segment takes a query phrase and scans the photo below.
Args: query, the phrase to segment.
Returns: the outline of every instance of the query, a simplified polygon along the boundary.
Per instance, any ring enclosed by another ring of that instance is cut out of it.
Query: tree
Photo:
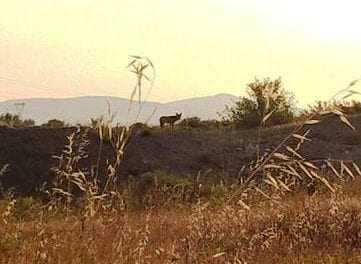
[[[0,125],[2,125],[15,128],[26,127],[30,127],[35,125],[35,121],[31,119],[26,119],[24,120],[20,119],[19,115],[15,115],[10,113],[0,114]]]
[[[247,97],[240,97],[240,100],[231,106],[226,106],[225,113],[223,117],[224,120],[234,123],[237,127],[246,128],[252,128],[266,125],[266,126],[282,124],[291,122],[294,118],[294,96],[283,89],[281,78],[273,80],[266,78],[262,80],[262,81],[256,78],[253,82],[247,85]]]
[[[10,127],[15,127],[19,125],[20,121],[20,119],[18,115],[14,115],[10,113],[5,113],[7,114],[2,114],[0,117],[0,121],[2,125]]]

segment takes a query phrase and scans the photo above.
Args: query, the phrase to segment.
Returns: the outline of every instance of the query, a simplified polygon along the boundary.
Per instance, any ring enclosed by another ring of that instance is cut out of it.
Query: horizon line
[[[80,96],[59,97],[34,97],[16,98],[12,99],[0,100],[0,103],[4,103],[13,101],[32,100],[65,100],[69,99],[86,98],[113,98],[126,100],[130,100],[130,98],[129,98],[118,96],[95,95],[94,95],[78,95]],[[238,98],[239,96],[229,93],[217,93],[217,94],[201,96],[189,97],[184,98],[180,99],[163,102],[161,102],[153,100],[146,100],[142,102],[146,102],[149,103],[166,104],[176,102],[193,99],[199,99],[209,97],[213,97],[222,95],[229,96],[237,97]]]

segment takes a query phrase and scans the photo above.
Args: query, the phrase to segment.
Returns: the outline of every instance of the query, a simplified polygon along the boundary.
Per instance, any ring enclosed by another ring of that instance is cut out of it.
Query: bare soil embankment
[[[175,174],[194,174],[200,171],[211,169],[216,173],[229,176],[236,175],[240,168],[254,157],[256,141],[256,130],[241,131],[216,129],[208,130],[177,130],[172,134],[165,130],[152,129],[147,133],[140,133],[133,137],[126,151],[125,159],[121,167],[121,173],[124,178],[129,175],[138,176],[147,172],[160,170]],[[1,177],[2,185],[7,188],[14,187],[18,192],[27,194],[33,192],[45,182],[51,182],[54,176],[50,168],[56,166],[58,162],[52,156],[61,154],[66,142],[66,136],[70,135],[75,128],[52,129],[48,128],[33,128],[15,129],[0,127],[0,164],[9,164],[9,171]],[[304,144],[301,153],[308,159],[321,159],[328,158],[361,160],[361,116],[355,116],[350,120],[356,128],[354,132],[337,119],[328,119],[321,123],[313,126],[309,137],[313,140]],[[266,151],[276,146],[293,129],[292,125],[269,128],[262,131],[261,146],[262,151]],[[81,162],[81,167],[88,168],[96,164],[99,147],[99,141],[95,131],[90,130],[88,137],[90,142],[87,151],[89,157]],[[114,157],[112,146],[105,144],[101,153],[100,175],[105,175],[105,167],[106,161]]]

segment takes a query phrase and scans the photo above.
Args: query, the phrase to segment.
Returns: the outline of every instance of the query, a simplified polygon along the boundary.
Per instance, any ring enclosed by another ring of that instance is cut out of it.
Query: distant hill
[[[103,116],[107,116],[108,110],[108,101],[110,105],[111,112],[115,114],[115,122],[123,124],[136,122],[145,122],[147,119],[151,125],[158,124],[159,117],[163,115],[172,115],[178,112],[183,112],[182,118],[196,116],[202,119],[220,119],[217,113],[223,111],[226,104],[230,104],[238,98],[236,96],[228,94],[217,94],[219,95],[186,99],[167,103],[149,102],[142,103],[142,111],[137,120],[139,108],[138,102],[134,101],[128,115],[129,103],[128,99],[116,97],[90,96],[60,99],[40,98],[17,100],[11,100],[0,102],[0,113],[4,113],[8,112],[16,114],[20,114],[23,119],[31,118],[35,120],[37,124],[41,124],[51,119],[59,119],[72,124],[80,123],[83,124],[89,123],[91,118]]]

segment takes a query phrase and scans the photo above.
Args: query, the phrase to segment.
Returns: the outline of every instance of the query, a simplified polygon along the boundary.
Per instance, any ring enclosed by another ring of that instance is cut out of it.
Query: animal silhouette
[[[159,122],[160,120],[160,127],[163,128],[165,124],[169,124],[171,129],[173,130],[174,128],[174,123],[179,120],[181,119],[182,113],[176,113],[176,115],[172,116],[164,116],[160,117]]]

